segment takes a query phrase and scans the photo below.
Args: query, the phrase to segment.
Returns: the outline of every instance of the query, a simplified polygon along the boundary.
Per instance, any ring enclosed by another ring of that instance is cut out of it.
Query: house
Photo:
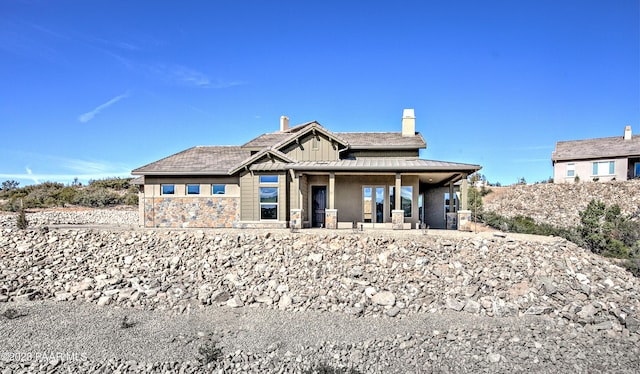
[[[625,180],[640,177],[640,136],[633,136],[631,126],[625,126],[624,136],[556,142],[556,147],[552,155],[552,160],[554,171],[554,183],[561,183],[579,181],[598,181]]]
[[[400,229],[419,228],[423,224],[435,228],[446,228],[448,220],[455,221],[454,213],[460,213],[460,228],[464,228],[469,215],[466,209],[466,177],[482,168],[477,165],[420,159],[418,150],[427,148],[423,136],[415,130],[414,109],[404,109],[399,132],[333,132],[314,121],[290,127],[288,117],[281,117],[279,131],[263,134],[240,146],[196,146],[133,170],[132,174],[140,177],[140,225],[146,227],[306,228],[311,227],[338,228],[387,228]]]

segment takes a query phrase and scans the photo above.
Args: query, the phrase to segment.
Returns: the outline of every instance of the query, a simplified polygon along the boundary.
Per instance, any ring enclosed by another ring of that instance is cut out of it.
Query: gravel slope
[[[229,372],[302,372],[306,370],[326,368],[356,372],[603,372],[632,373],[640,370],[638,341],[611,337],[599,331],[591,331],[542,316],[528,316],[524,318],[494,318],[464,315],[453,312],[413,315],[400,320],[383,316],[359,318],[342,314],[310,312],[293,313],[259,308],[202,307],[186,315],[177,315],[167,311],[143,311],[110,306],[100,307],[92,304],[44,301],[0,305],[3,315],[10,307],[25,315],[12,319],[0,317],[1,340],[0,367],[21,372],[60,370],[141,372],[150,371],[180,371],[194,372],[215,368]],[[212,341],[218,341],[224,355],[220,361],[207,367],[199,363],[198,348]],[[124,316],[134,325],[128,328],[121,327]]]

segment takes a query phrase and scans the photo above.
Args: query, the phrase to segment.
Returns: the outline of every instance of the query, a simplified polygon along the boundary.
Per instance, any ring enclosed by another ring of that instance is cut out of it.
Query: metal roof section
[[[441,171],[446,170],[450,171],[473,172],[480,170],[482,166],[471,164],[467,164],[433,160],[394,158],[361,158],[356,160],[316,161],[310,161],[296,162],[288,165],[290,169],[298,171],[388,171],[404,172],[411,171],[418,172]]]

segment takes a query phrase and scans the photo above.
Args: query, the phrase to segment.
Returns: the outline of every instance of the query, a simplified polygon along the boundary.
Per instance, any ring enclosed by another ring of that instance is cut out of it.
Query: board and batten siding
[[[295,160],[302,161],[322,161],[335,160],[339,159],[338,145],[333,143],[330,139],[321,134],[313,135],[314,134],[309,134],[300,138],[300,144],[293,143],[282,150],[289,157]],[[315,144],[313,138],[318,139]]]

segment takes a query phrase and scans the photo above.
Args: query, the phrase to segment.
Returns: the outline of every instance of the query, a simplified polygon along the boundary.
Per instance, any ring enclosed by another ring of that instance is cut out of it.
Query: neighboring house
[[[281,117],[280,131],[264,134],[240,146],[197,146],[133,170],[132,174],[140,176],[140,225],[147,227],[303,228],[308,227],[345,228],[418,228],[423,223],[433,228],[445,228],[448,222],[446,213],[466,209],[466,177],[482,168],[477,165],[419,159],[419,150],[427,147],[421,134],[415,131],[414,109],[404,109],[401,132],[333,132],[314,121],[289,128],[287,116]],[[449,196],[454,196],[454,204],[450,206]],[[449,215],[450,222],[456,218]]]
[[[640,177],[640,136],[633,136],[631,126],[625,126],[624,136],[557,142],[555,150],[552,154],[552,161],[554,169],[554,183],[573,182],[577,180],[584,181],[598,181],[625,180]]]

